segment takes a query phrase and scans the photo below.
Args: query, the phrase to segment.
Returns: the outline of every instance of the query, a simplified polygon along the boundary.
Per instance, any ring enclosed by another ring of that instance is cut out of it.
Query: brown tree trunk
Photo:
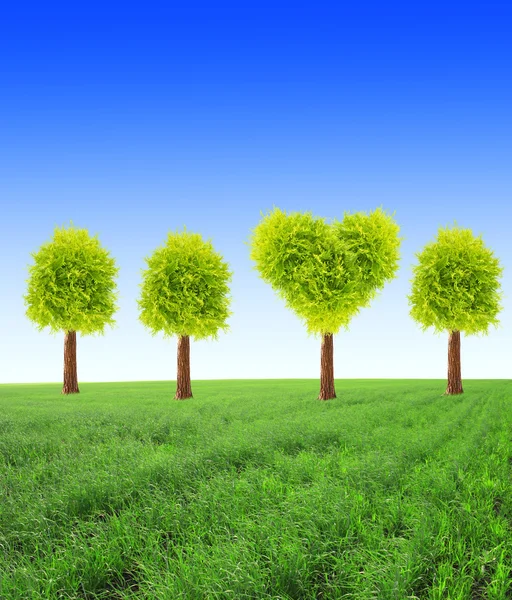
[[[323,337],[321,347],[321,362],[320,391],[319,400],[326,400],[336,398],[334,383],[333,349],[333,335],[326,333]]]
[[[79,393],[77,377],[76,341],[76,331],[70,330],[65,333],[64,348],[64,365],[63,388],[61,393],[64,394]]]
[[[190,343],[189,336],[180,336],[178,339],[177,364],[177,387],[174,399],[185,399],[193,397],[192,394],[190,376]]]
[[[445,395],[454,395],[463,393],[461,374],[460,342],[460,331],[455,330],[450,332],[449,336],[448,353],[448,384]]]

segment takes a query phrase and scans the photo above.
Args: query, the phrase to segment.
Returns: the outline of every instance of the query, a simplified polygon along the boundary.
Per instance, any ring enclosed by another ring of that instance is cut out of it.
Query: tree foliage
[[[220,254],[216,253],[210,241],[204,242],[200,234],[185,232],[169,233],[165,244],[157,248],[151,256],[145,259],[149,268],[143,271],[143,281],[141,285],[141,295],[138,301],[141,322],[151,330],[152,336],[162,330],[164,337],[179,336],[192,336],[197,339],[209,337],[217,340],[219,328],[227,332],[229,328],[225,321],[232,314],[229,310],[228,283],[232,279],[232,274]]]
[[[105,325],[111,325],[115,323],[113,316],[117,309],[116,302],[117,297],[116,286],[114,279],[119,270],[109,252],[101,246],[97,236],[91,237],[86,229],[78,229],[71,225],[68,229],[55,227],[53,238],[41,246],[39,251],[31,254],[35,263],[29,267],[28,291],[24,298],[27,307],[26,316],[36,323],[39,332],[48,326],[52,333],[71,330],[79,332],[84,335],[103,333]]]
[[[470,229],[463,229],[456,226],[452,228],[439,228],[437,237],[434,242],[427,244],[421,252],[416,254],[419,263],[413,268],[412,290],[408,298],[412,307],[410,314],[422,327],[424,331],[432,326],[439,333],[446,331],[461,331],[467,334],[488,333],[489,325],[499,323],[497,316],[501,309],[500,301],[501,297],[499,279],[503,270],[493,252],[485,246],[481,236],[475,237]]]
[[[269,284],[295,313],[304,320],[309,334],[337,333],[342,326],[347,327],[350,320],[363,307],[367,306],[385,282],[393,278],[398,267],[400,239],[398,235],[399,228],[392,218],[379,209],[369,214],[359,213],[351,215],[345,212],[343,221],[327,224],[325,219],[313,216],[310,212],[304,213],[294,212],[289,214],[274,207],[273,211],[264,217],[253,231],[251,242],[251,256],[262,279]]]

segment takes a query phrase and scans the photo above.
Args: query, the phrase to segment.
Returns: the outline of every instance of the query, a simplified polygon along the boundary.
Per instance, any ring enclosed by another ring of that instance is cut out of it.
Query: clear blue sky
[[[361,10],[254,7],[248,12],[227,5],[186,13],[144,13],[70,12],[4,15],[0,24],[0,194],[1,210],[0,382],[62,381],[63,337],[38,332],[25,315],[23,300],[30,254],[51,237],[54,227],[72,222],[98,236],[120,264],[118,325],[101,337],[78,337],[78,381],[171,380],[176,377],[176,341],[151,336],[138,320],[137,300],[143,259],[165,240],[168,231],[184,227],[210,239],[233,269],[231,331],[215,342],[191,342],[192,379],[319,376],[320,340],[306,336],[305,328],[254,272],[245,243],[261,215],[275,205],[287,211],[311,210],[316,215],[341,218],[344,211],[371,210],[381,205],[396,216],[404,239],[399,277],[335,339],[335,377],[446,377],[447,337],[423,332],[410,318],[407,301],[414,255],[437,234],[438,227],[457,223],[480,234],[504,264],[502,328],[490,330],[489,337],[462,338],[462,378],[511,378],[512,336],[512,57],[511,14],[506,2],[467,6],[406,8],[386,3],[386,10],[366,4]]]

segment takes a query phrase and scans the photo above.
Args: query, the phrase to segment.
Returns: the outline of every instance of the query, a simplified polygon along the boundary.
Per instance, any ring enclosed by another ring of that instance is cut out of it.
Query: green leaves
[[[157,248],[151,256],[145,259],[149,268],[143,272],[143,281],[141,285],[141,295],[138,301],[141,322],[151,330],[152,336],[162,330],[164,337],[187,335],[199,339],[210,337],[217,339],[219,329],[228,331],[226,320],[232,314],[229,310],[228,283],[233,276],[223,258],[215,251],[210,241],[204,242],[200,234],[184,233],[169,233],[166,244]]]
[[[309,213],[286,213],[275,207],[253,230],[250,256],[261,276],[305,323],[309,334],[337,333],[362,308],[367,306],[386,282],[394,278],[398,267],[400,241],[398,225],[379,208],[370,213],[345,214],[342,221],[333,221],[331,225]],[[103,333],[105,325],[113,325],[117,294],[114,280],[119,270],[107,251],[102,248],[97,237],[90,237],[86,229],[55,229],[53,238],[32,255],[35,263],[30,266],[27,293],[24,297],[28,317],[37,324],[39,331],[49,326],[51,331],[74,330],[82,334]],[[188,335],[200,339],[217,336],[218,329],[229,330],[226,321],[230,315],[228,294],[232,273],[210,242],[204,242],[199,234],[169,233],[166,243],[146,259],[148,269],[144,271],[139,307],[141,321],[155,334],[161,330],[165,336]],[[419,253],[410,295],[411,315],[425,330],[432,325],[437,331],[458,330],[470,334],[488,332],[489,324],[497,325],[501,296],[499,278],[503,271],[498,260],[469,229],[440,229],[437,238]]]
[[[369,303],[386,281],[394,278],[398,265],[400,240],[398,236],[399,226],[380,209],[368,215],[361,213],[353,215],[345,214],[342,222],[335,221],[329,226],[323,218],[314,218],[311,213],[286,213],[275,207],[272,213],[265,216],[254,230],[251,241],[251,258],[264,281],[270,284],[291,309],[304,320],[309,334],[337,333],[341,326],[347,327],[350,319]]]
[[[412,307],[410,314],[425,330],[432,326],[438,332],[457,330],[467,334],[488,333],[489,325],[499,323],[497,316],[502,307],[500,303],[501,298],[499,278],[503,271],[498,260],[490,250],[486,248],[481,237],[474,237],[472,230],[459,228],[455,225],[452,229],[440,227],[436,240],[424,247],[423,251],[417,254],[418,263],[413,269],[412,291],[408,298]]]
[[[53,239],[42,245],[38,252],[30,254],[34,259],[34,264],[29,267],[28,291],[24,298],[27,307],[26,316],[37,324],[39,332],[48,326],[54,334],[60,331],[75,330],[84,335],[104,332],[104,327],[115,323],[113,315],[117,309],[115,302],[117,298],[115,278],[119,270],[115,265],[115,261],[101,245],[96,236],[91,238],[86,229],[76,229],[72,225],[67,229],[55,229]]]

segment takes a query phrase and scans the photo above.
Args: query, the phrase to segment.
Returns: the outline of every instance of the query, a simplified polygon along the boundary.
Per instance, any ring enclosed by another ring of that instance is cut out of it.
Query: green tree
[[[448,354],[448,382],[446,395],[450,395],[463,393],[461,373],[460,344],[460,331],[468,335],[477,334],[488,334],[489,325],[498,325],[497,316],[501,309],[500,301],[501,297],[499,278],[503,271],[498,260],[490,249],[486,248],[481,236],[475,237],[470,229],[462,229],[455,225],[452,229],[440,227],[436,239],[417,254],[418,264],[413,267],[412,289],[408,299],[412,308],[409,315],[421,325],[424,332],[431,326],[438,333],[449,331]]]
[[[329,226],[323,218],[314,217],[311,213],[287,213],[275,207],[273,211],[264,217],[253,231],[251,239],[251,256],[262,279],[270,285],[293,311],[304,321],[309,335],[322,335],[320,400],[335,399],[333,355],[333,336],[342,327],[348,329],[349,322],[362,308],[367,306],[387,281],[393,279],[398,267],[400,239],[398,235],[399,228],[392,218],[384,213],[380,208],[369,214],[362,213],[346,214],[341,222],[334,220]]]
[[[138,303],[141,322],[151,330],[153,336],[162,330],[164,337],[178,336],[177,365],[177,386],[175,399],[192,398],[190,375],[190,335],[197,340],[209,337],[218,339],[218,329],[229,330],[225,320],[232,314],[229,310],[228,285],[232,275],[220,254],[216,253],[210,241],[204,242],[201,235],[184,231],[169,234],[165,245],[158,247],[150,257],[145,259],[149,268],[143,271],[143,279],[140,299]]]
[[[104,333],[105,325],[114,325],[113,315],[117,309],[115,302],[117,298],[115,278],[119,270],[115,265],[115,261],[101,245],[97,237],[90,237],[87,229],[78,229],[71,225],[68,229],[56,227],[52,240],[41,246],[38,252],[30,254],[34,259],[34,264],[29,267],[28,292],[23,298],[28,308],[25,315],[36,323],[39,332],[48,326],[52,333],[65,331],[64,350],[64,378],[62,394],[79,393],[77,373],[76,346],[76,332],[86,335]]]

